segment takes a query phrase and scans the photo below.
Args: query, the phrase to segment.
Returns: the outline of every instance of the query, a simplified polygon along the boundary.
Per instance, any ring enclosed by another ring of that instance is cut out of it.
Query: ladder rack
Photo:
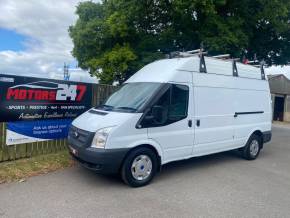
[[[187,51],[179,52],[181,51],[172,52],[169,54],[169,58],[183,58],[187,57],[198,56],[200,59],[199,73],[207,73],[206,63],[205,61],[205,57],[208,53],[201,48],[202,49],[190,50],[192,51]],[[230,54],[219,54],[221,55],[209,56],[209,57],[217,59],[226,60],[231,60],[232,62],[232,75],[235,77],[239,77],[239,75],[237,67],[237,62],[241,62],[240,60],[242,59],[238,58],[232,58],[231,59]],[[266,80],[265,72],[264,70],[265,62],[263,61],[260,62],[256,60],[250,60],[252,61],[247,61],[247,64],[250,64],[251,66],[258,67],[261,69],[261,78],[262,80]]]

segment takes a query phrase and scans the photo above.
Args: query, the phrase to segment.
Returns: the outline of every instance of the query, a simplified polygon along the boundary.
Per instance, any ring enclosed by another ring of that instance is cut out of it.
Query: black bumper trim
[[[271,141],[272,136],[272,132],[270,131],[265,131],[267,132],[263,132],[263,143],[266,143]]]
[[[116,149],[102,149],[90,148],[92,147],[86,148],[80,147],[70,144],[69,143],[69,148],[71,156],[80,163],[83,167],[101,174],[113,174],[118,173],[122,163],[126,155],[129,150],[129,148]],[[75,152],[72,151],[74,150]]]

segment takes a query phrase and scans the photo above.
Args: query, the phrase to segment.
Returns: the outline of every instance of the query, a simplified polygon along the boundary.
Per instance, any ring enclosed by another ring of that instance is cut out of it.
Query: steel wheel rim
[[[131,167],[131,171],[133,178],[139,181],[145,180],[146,179],[151,175],[152,169],[152,162],[150,157],[146,155],[138,155],[133,161]]]
[[[257,140],[253,140],[251,143],[250,148],[250,154],[254,157],[258,154],[259,150],[259,142]]]

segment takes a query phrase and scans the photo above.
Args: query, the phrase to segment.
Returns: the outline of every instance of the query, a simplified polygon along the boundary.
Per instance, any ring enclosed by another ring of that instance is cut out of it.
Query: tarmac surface
[[[35,217],[73,217],[77,218],[90,217],[214,217],[290,217],[290,127],[276,124],[273,130],[273,139],[271,143],[266,144],[258,159],[254,161],[247,161],[239,157],[236,152],[228,152],[167,164],[149,186],[135,189],[126,186],[118,177],[97,175],[79,166],[40,176],[33,177],[22,183],[0,184],[0,217],[22,218]]]

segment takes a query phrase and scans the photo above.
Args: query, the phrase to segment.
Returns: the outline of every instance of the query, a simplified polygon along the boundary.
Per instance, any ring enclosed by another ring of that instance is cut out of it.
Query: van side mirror
[[[157,106],[153,106],[149,111],[147,111],[145,116],[140,124],[137,123],[137,128],[142,128],[155,127],[160,126],[166,123],[168,118],[168,110],[164,107],[156,105]]]
[[[165,107],[160,106],[156,105],[152,107],[152,120],[154,124],[161,125],[165,123],[166,123],[167,119],[168,112]]]

